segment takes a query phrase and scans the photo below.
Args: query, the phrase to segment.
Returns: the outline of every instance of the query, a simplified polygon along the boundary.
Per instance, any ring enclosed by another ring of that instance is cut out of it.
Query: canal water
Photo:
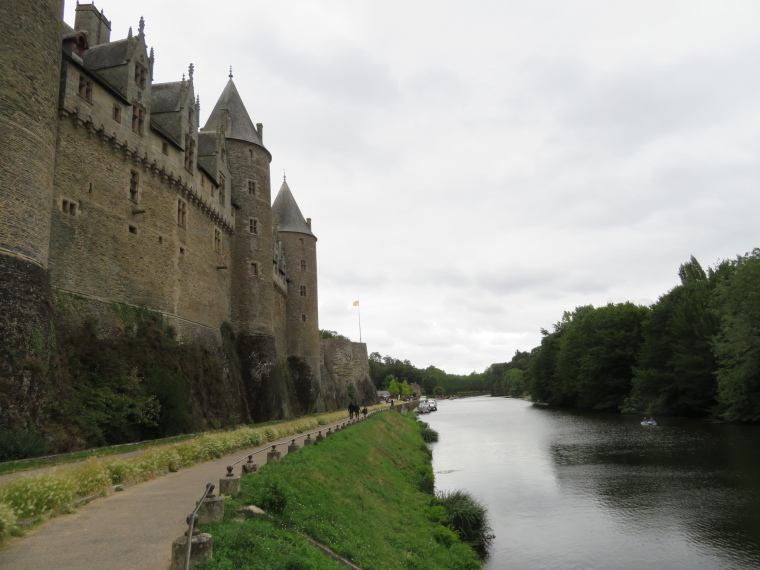
[[[517,399],[478,397],[439,402],[438,411],[420,417],[441,435],[439,442],[432,445],[437,491],[467,489],[487,507],[495,536],[486,570],[518,569],[760,569],[760,427],[716,424],[701,421],[658,418],[659,426],[641,426],[637,417],[547,409]]]

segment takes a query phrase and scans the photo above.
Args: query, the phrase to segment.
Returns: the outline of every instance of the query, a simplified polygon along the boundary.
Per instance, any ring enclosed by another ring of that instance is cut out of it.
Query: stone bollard
[[[237,495],[240,491],[240,476],[234,476],[233,471],[234,467],[231,465],[227,467],[228,474],[224,477],[220,478],[219,489],[219,495]]]
[[[326,437],[321,433],[323,432],[319,431],[317,436],[316,439],[317,442],[321,441]]]
[[[242,475],[257,474],[258,470],[257,464],[252,461],[253,455],[249,455],[246,463],[242,465],[241,472]]]
[[[332,429],[333,428],[328,428],[328,431],[326,432],[326,436],[329,436],[333,434],[334,433]],[[339,428],[336,427],[336,432]]]
[[[294,438],[291,443],[292,444],[288,446],[287,451],[289,453],[294,453],[299,451],[300,447],[296,444],[296,440]]]
[[[306,439],[304,440],[303,444],[304,446],[313,445],[314,441],[314,440],[311,439],[311,434],[308,434]]]
[[[203,502],[198,511],[198,524],[204,524],[210,522],[218,522],[223,519],[224,509],[224,499],[220,496],[216,496],[210,493]],[[200,501],[195,503],[197,506]]]
[[[281,457],[281,453],[280,452],[276,450],[276,445],[272,445],[272,449],[271,451],[267,453],[267,463],[274,463],[279,461]]]
[[[190,567],[196,566],[212,558],[213,543],[211,535],[206,533],[193,534],[191,542]],[[172,555],[171,570],[184,570],[185,566],[185,562],[187,541],[187,536],[183,535],[172,542]]]

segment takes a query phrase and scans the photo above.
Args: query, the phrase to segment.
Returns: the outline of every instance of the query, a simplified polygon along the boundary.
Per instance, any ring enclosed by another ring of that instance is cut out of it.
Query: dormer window
[[[220,173],[219,178],[220,185],[219,186],[219,203],[223,205],[225,203],[226,187],[226,179],[224,175]]]
[[[135,82],[140,88],[145,88],[146,84],[147,76],[147,72],[146,68],[136,62],[135,67],[135,72],[134,76]]]
[[[192,126],[193,124],[194,115],[194,111],[192,107],[191,106],[188,110],[188,117],[189,125]]]

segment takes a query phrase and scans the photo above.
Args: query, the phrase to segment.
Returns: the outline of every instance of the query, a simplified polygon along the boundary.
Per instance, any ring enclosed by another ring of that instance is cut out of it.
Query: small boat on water
[[[658,423],[654,420],[645,420],[641,421],[641,423],[642,426],[656,426],[657,424]]]

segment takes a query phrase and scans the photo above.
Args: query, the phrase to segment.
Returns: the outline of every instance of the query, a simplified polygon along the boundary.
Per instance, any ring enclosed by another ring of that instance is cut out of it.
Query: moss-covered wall
[[[2,348],[6,358],[16,362],[19,376],[4,375],[0,399],[3,421],[0,434],[32,429],[47,452],[62,452],[100,445],[123,443],[233,425],[242,422],[261,422],[338,409],[354,398],[364,404],[373,402],[376,396],[367,371],[366,346],[339,340],[326,343],[321,381],[304,358],[279,355],[273,335],[235,334],[227,322],[217,330],[138,307],[99,300],[56,290],[48,302],[48,321],[38,317],[29,321],[28,333]],[[38,306],[39,298],[28,301]]]

